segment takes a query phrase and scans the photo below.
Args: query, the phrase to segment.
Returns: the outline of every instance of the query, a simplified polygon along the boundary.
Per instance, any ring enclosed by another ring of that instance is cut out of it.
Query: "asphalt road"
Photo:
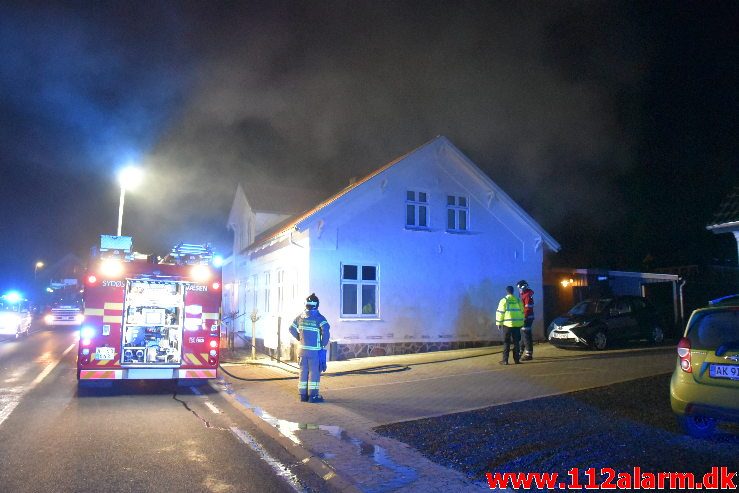
[[[47,329],[35,323],[31,335],[18,340],[8,339],[0,341],[0,492],[28,492],[104,491],[109,492],[280,492],[321,491],[321,480],[301,466],[290,463],[293,459],[280,447],[272,443],[227,403],[210,386],[180,387],[171,382],[121,382],[111,387],[78,389],[75,370],[76,336],[74,328]]]

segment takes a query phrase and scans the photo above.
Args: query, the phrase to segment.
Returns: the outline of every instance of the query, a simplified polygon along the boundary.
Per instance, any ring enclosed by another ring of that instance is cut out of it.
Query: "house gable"
[[[409,153],[383,166],[299,216],[287,220],[257,237],[255,243],[249,247],[251,252],[275,242],[285,235],[295,231],[302,231],[317,223],[322,230],[326,222],[320,223],[322,217],[331,213],[332,209],[339,208],[345,212],[348,201],[356,200],[360,190],[379,186],[383,193],[387,188],[389,176],[396,173],[398,169],[416,165],[420,167],[418,174],[424,174],[423,166],[433,165],[451,177],[464,174],[476,181],[482,189],[475,194],[476,200],[485,206],[489,213],[499,217],[504,225],[514,220],[524,224],[537,238],[538,246],[546,246],[555,252],[560,250],[560,244],[549,234],[496,184],[445,137],[439,136]]]

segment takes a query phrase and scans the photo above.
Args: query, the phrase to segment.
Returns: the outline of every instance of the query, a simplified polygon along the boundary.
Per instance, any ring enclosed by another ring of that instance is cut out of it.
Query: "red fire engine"
[[[221,296],[221,269],[213,265],[213,253],[209,246],[179,244],[163,259],[131,253],[131,237],[102,236],[100,249],[91,262],[85,281],[84,292],[84,323],[80,329],[77,365],[77,376],[80,381],[134,379],[211,379],[216,377],[219,360]]]

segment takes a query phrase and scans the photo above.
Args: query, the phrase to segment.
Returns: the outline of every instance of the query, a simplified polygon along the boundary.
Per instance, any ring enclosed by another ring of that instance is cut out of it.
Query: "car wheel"
[[[655,344],[659,344],[663,342],[664,340],[664,333],[661,327],[657,326],[655,326],[652,330],[650,341]]]
[[[591,341],[591,345],[594,349],[599,350],[603,350],[607,347],[608,341],[606,333],[600,328],[593,336]]]
[[[706,417],[704,416],[697,415],[693,416],[679,416],[678,419],[680,425],[684,432],[689,435],[696,438],[706,438],[711,436],[715,430],[717,423],[715,419]]]

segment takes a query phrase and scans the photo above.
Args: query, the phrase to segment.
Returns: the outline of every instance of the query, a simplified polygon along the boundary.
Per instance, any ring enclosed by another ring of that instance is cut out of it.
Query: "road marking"
[[[220,414],[221,412],[215,405],[208,401],[205,401],[204,403],[206,407],[207,407],[215,414]]]
[[[62,358],[68,354],[76,345],[75,342],[63,352],[61,357],[50,363],[45,367],[27,387],[15,387],[7,389],[0,389],[0,392],[7,392],[7,395],[0,394],[0,426],[7,419],[20,402],[23,395],[34,388],[39,383],[58,365]]]
[[[289,469],[276,459],[272,457],[256,439],[247,432],[233,426],[229,428],[239,440],[247,445],[253,450],[258,453],[261,458],[271,467],[276,474],[286,480],[293,490],[300,493],[304,493],[305,489],[301,485],[297,477]]]
[[[36,385],[40,383],[59,363],[63,357],[67,355],[77,344],[73,343],[63,352],[61,357],[53,361],[47,365],[44,369],[32,382],[28,389],[29,390],[33,389]]]
[[[3,392],[7,392],[7,395],[0,394],[0,426],[5,421],[19,403],[24,390],[24,387],[12,387],[14,388],[0,389]]]

